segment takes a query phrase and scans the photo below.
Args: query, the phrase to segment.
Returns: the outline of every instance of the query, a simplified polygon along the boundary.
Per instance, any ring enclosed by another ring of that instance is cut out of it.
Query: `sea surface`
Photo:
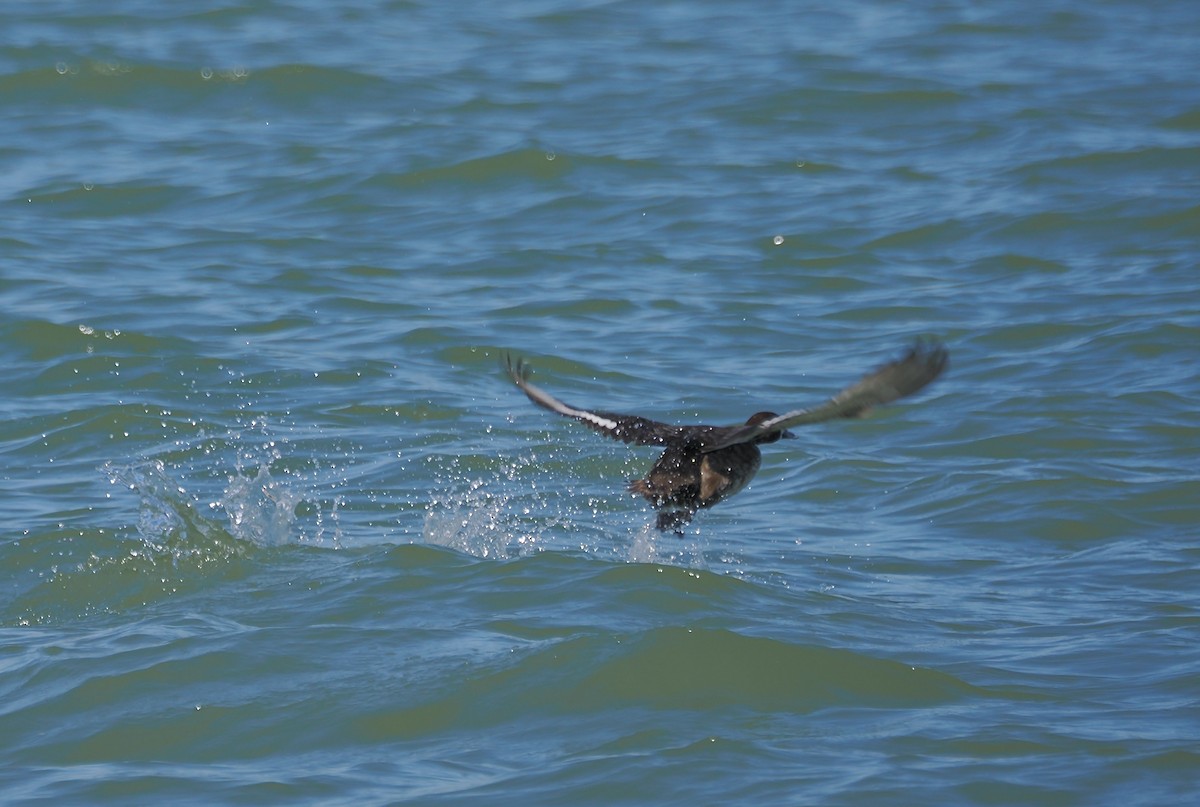
[[[1174,2],[565,2],[43,0],[0,4],[0,796],[2,804],[857,805],[1181,805],[1200,791],[1200,3]],[[921,393],[860,419],[801,428],[798,439],[768,446],[755,482],[675,535],[654,531],[652,510],[623,489],[655,459],[530,404],[500,370],[507,351],[530,360],[538,385],[574,404],[677,422],[741,423],[751,412],[816,404],[920,338],[943,340],[951,354],[948,373]]]

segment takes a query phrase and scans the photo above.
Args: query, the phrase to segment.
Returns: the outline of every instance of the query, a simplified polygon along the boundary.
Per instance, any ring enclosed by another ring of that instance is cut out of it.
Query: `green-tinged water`
[[[605,3],[241,2],[91,4],[65,0],[0,6],[0,362],[0,802],[17,804],[1130,805],[1186,804],[1200,788],[1200,104],[1194,45],[1200,11],[1182,3],[985,8],[970,4]],[[698,517],[681,537],[656,533],[651,510],[623,489],[655,459],[531,405],[499,369],[507,350],[529,358],[538,384],[574,404],[677,422],[740,423],[752,412],[814,404],[923,335],[941,337],[952,352],[949,372],[925,391],[863,419],[802,428],[798,440],[769,445],[751,487]]]

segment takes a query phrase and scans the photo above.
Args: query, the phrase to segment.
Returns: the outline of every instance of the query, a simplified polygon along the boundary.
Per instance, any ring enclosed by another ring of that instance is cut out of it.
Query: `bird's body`
[[[740,443],[709,453],[703,453],[695,443],[684,442],[669,445],[644,479],[633,480],[628,487],[630,491],[641,495],[660,511],[657,526],[661,529],[679,527],[688,522],[697,509],[709,507],[743,489],[756,473],[761,463],[761,452],[755,443]]]
[[[820,405],[784,413],[758,412],[743,424],[731,426],[676,426],[636,416],[580,409],[564,403],[529,382],[529,368],[523,361],[508,359],[506,364],[510,377],[535,404],[581,422],[607,436],[627,443],[662,446],[664,451],[645,478],[632,481],[629,490],[646,498],[658,511],[657,528],[677,530],[689,522],[698,509],[710,507],[741,490],[754,476],[762,462],[759,446],[792,436],[788,427],[846,417],[861,417],[871,408],[916,392],[939,376],[947,364],[948,352],[939,344],[917,343],[902,357],[879,368]]]

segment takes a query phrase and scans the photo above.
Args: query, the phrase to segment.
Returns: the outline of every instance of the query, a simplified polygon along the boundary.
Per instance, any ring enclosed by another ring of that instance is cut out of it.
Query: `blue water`
[[[0,361],[0,802],[70,804],[777,804],[1152,805],[1188,803],[1200,787],[1200,61],[1200,7],[1190,3],[1016,4],[565,3],[449,4],[379,0],[97,4],[63,0],[0,6]],[[739,423],[754,411],[814,404],[922,336],[941,337],[952,352],[949,373],[922,393],[857,421],[818,425],[766,450],[762,469],[747,491],[699,515],[682,537],[657,534],[649,508],[623,491],[655,459],[532,406],[499,370],[506,350],[528,357],[539,385],[573,403],[678,422]]]

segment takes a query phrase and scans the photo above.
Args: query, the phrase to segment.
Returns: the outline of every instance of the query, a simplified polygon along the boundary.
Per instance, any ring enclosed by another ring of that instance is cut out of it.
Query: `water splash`
[[[602,479],[587,482],[578,477],[578,466],[572,461],[563,461],[554,449],[548,453],[535,451],[513,458],[462,457],[450,459],[438,473],[442,488],[434,492],[426,509],[421,541],[484,558],[509,559],[547,550],[574,551],[615,561],[707,568],[698,530],[688,536],[664,535],[654,527],[654,514],[646,510],[635,497],[624,495]],[[547,487],[543,480],[548,466],[554,468],[555,484]],[[590,492],[594,483],[601,491]]]
[[[630,563],[653,563],[659,561],[659,541],[661,534],[653,524],[647,523],[635,533],[629,548],[628,559]]]
[[[684,568],[709,569],[709,564],[704,552],[698,529],[693,527],[685,536],[674,533],[662,533],[652,521],[644,524],[634,532],[624,559],[629,563],[661,564]]]
[[[509,509],[512,496],[488,490],[485,480],[474,480],[464,492],[435,495],[427,510],[421,537],[425,543],[451,548],[483,558],[508,558],[539,550],[539,536],[536,531],[525,531]]]
[[[259,545],[276,546],[286,543],[297,537],[297,507],[307,500],[303,493],[273,478],[268,465],[263,463],[252,476],[237,474],[228,477],[229,483],[219,500],[209,505],[214,509],[221,508],[228,516],[230,533],[236,538]]]
[[[543,550],[545,531],[564,524],[561,517],[545,514],[547,497],[532,480],[524,480],[525,472],[535,461],[531,455],[509,463],[504,463],[485,476],[472,475],[461,459],[455,457],[439,477],[444,487],[442,491],[435,491],[427,508],[422,534],[422,542],[451,548],[483,558],[512,558]]]
[[[199,499],[170,477],[162,460],[155,459],[128,465],[105,464],[101,469],[108,477],[111,484],[125,486],[140,498],[136,527],[139,537],[149,546],[162,551],[182,538],[192,535],[200,539],[212,539],[219,529],[218,525],[206,517],[198,507]]]
[[[123,465],[108,463],[101,468],[112,484],[124,485],[140,498],[136,531],[143,541],[157,546],[169,541],[208,540],[218,533],[233,540],[259,546],[278,546],[292,542],[341,545],[339,509],[343,501],[339,495],[323,502],[316,493],[317,466],[313,463],[286,458],[282,449],[288,442],[271,439],[266,433],[266,422],[254,421],[254,439],[248,439],[249,432],[235,432],[222,439],[203,438],[199,445],[175,445],[173,453],[184,447],[186,453],[169,465],[158,457]],[[233,451],[233,470],[224,475],[224,485],[217,491],[211,485],[221,474],[211,466],[226,452]],[[179,479],[192,479],[201,492],[190,491]]]

